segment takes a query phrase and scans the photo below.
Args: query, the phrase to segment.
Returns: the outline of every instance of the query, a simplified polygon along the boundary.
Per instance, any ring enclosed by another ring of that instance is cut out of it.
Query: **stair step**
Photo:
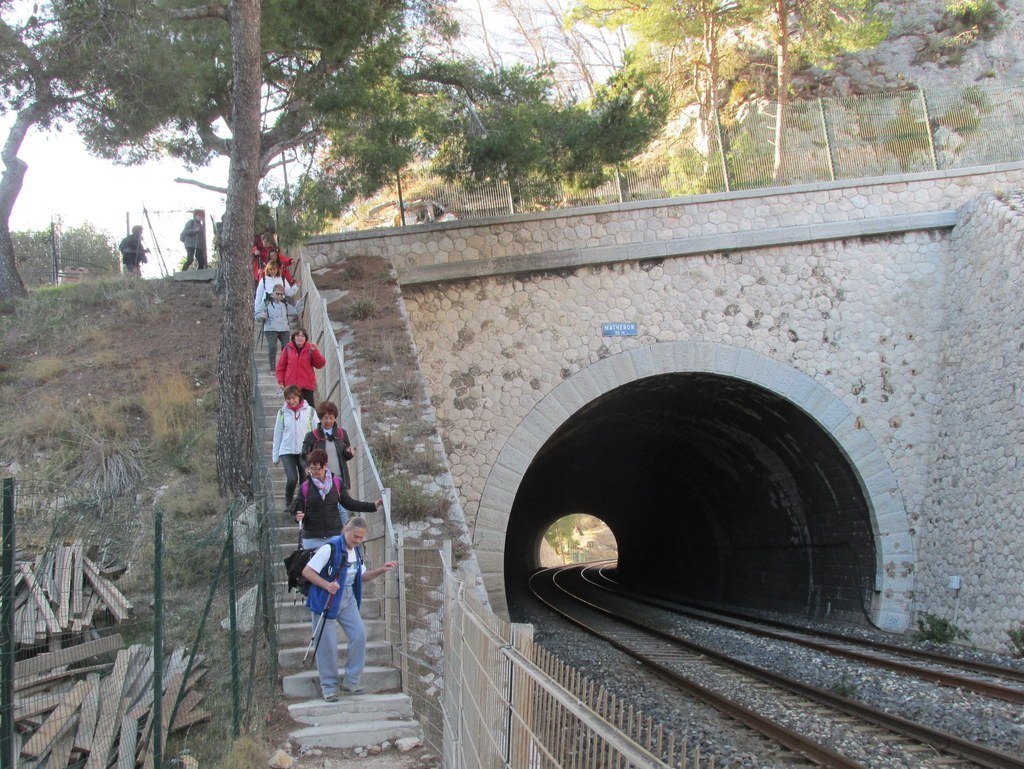
[[[278,599],[275,605],[275,615],[279,625],[293,623],[310,622],[310,610],[305,604],[305,599],[300,593],[293,592]],[[362,601],[360,608],[360,613],[364,621],[381,619],[381,603],[379,598],[366,597]]]
[[[283,647],[297,646],[308,644],[312,633],[311,621],[292,623],[279,623],[277,629],[279,644]],[[368,620],[364,622],[368,640],[383,639],[385,629],[383,620]]]
[[[282,684],[285,696],[294,699],[310,700],[321,697],[318,674],[315,668],[283,676]],[[368,693],[372,693],[399,689],[401,684],[399,671],[394,667],[368,666],[364,667],[362,685],[366,687]]]
[[[350,724],[335,724],[305,727],[290,733],[290,738],[305,746],[311,746],[335,748],[351,748],[377,745],[386,741],[392,742],[404,738],[414,738],[422,740],[422,728],[417,722],[404,720],[383,720],[379,721],[368,721]]]
[[[411,699],[406,694],[367,694],[358,696],[344,696],[334,703],[327,703],[320,699],[292,703],[288,705],[289,716],[296,722],[310,726],[320,726],[329,724],[354,723],[377,720],[394,719],[409,719],[413,717]]]
[[[298,671],[313,667],[315,663],[312,652],[307,643],[306,647],[294,647],[278,650],[278,662],[280,667],[289,671]],[[366,658],[367,664],[379,666],[392,665],[391,645],[384,640],[368,640],[366,647]],[[347,656],[347,643],[339,642],[337,647],[340,660]],[[303,664],[303,657],[307,655],[308,649],[308,656]],[[344,633],[339,633],[340,638],[344,638]]]

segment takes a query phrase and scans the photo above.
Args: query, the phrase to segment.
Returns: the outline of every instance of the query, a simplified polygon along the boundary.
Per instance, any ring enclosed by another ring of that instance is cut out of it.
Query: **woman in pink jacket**
[[[327,361],[314,343],[308,341],[308,336],[305,329],[300,329],[291,334],[291,340],[283,349],[278,359],[276,367],[276,378],[282,388],[292,385],[299,387],[305,400],[314,408],[314,392],[316,385],[314,369],[322,368]]]

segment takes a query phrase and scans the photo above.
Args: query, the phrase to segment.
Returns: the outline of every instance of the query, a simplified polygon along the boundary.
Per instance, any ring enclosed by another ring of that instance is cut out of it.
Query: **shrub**
[[[1024,623],[1023,623],[1014,628],[1010,628],[1008,633],[1011,651],[1016,658],[1024,658]]]
[[[404,371],[394,371],[386,372],[381,387],[382,396],[394,400],[415,400],[419,394],[419,379],[416,371],[406,370]]]
[[[30,386],[37,386],[55,378],[66,370],[67,364],[63,359],[45,356],[31,358],[21,369],[21,378]]]
[[[450,500],[442,494],[431,494],[404,478],[390,478],[387,482],[391,489],[391,509],[394,522],[399,523],[407,523],[411,521],[424,520],[431,518],[446,518],[450,504]]]
[[[374,299],[367,297],[362,297],[351,303],[346,309],[343,314],[347,319],[360,320],[365,320],[374,317],[379,309],[377,303]]]
[[[400,436],[392,432],[378,432],[371,441],[371,449],[374,459],[384,467],[389,467],[394,465],[403,457],[404,445]]]
[[[925,612],[917,619],[918,630],[913,634],[913,639],[917,641],[929,641],[941,643],[948,643],[958,640],[969,640],[969,634],[961,629],[950,620]]]
[[[408,457],[404,467],[411,473],[415,475],[421,475],[436,476],[445,471],[444,466],[439,459],[433,450],[429,449],[425,451],[419,451],[413,450]]]

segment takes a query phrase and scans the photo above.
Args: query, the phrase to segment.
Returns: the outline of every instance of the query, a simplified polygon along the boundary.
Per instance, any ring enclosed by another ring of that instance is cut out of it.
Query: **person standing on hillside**
[[[315,344],[308,341],[308,335],[305,329],[301,328],[291,334],[291,340],[285,347],[277,361],[276,370],[277,381],[282,388],[294,385],[301,389],[302,395],[311,407],[315,406],[314,397],[316,382],[314,369],[324,368],[326,360]]]
[[[131,234],[127,235],[120,243],[118,248],[122,256],[122,261],[125,274],[140,275],[140,265],[147,262],[146,254],[150,251],[142,245],[143,226],[136,225],[132,227]]]
[[[191,219],[187,221],[180,235],[180,239],[186,250],[186,259],[181,269],[186,272],[195,260],[198,269],[207,269],[205,227],[204,223],[205,213],[202,209],[195,209]]]
[[[337,701],[339,692],[362,695],[366,690],[362,683],[366,646],[366,630],[359,612],[362,598],[362,584],[398,567],[397,562],[390,561],[375,569],[369,570],[363,560],[361,546],[369,531],[368,523],[361,516],[348,521],[340,535],[333,537],[320,547],[303,570],[303,575],[310,584],[307,602],[311,615],[313,634],[320,627],[320,635],[316,649],[316,660],[323,699],[328,702]],[[341,626],[347,640],[347,656],[343,683],[339,680],[339,673],[336,624]]]

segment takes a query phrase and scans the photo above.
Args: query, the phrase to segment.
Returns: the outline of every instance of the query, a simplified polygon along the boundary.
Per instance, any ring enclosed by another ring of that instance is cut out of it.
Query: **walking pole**
[[[335,594],[330,594],[327,602],[312,636],[303,658],[302,662],[304,665],[311,650],[313,651],[314,659],[319,646],[320,640],[322,637],[321,629],[328,613]],[[344,589],[339,586],[339,590]],[[316,642],[314,647],[314,641]]]

